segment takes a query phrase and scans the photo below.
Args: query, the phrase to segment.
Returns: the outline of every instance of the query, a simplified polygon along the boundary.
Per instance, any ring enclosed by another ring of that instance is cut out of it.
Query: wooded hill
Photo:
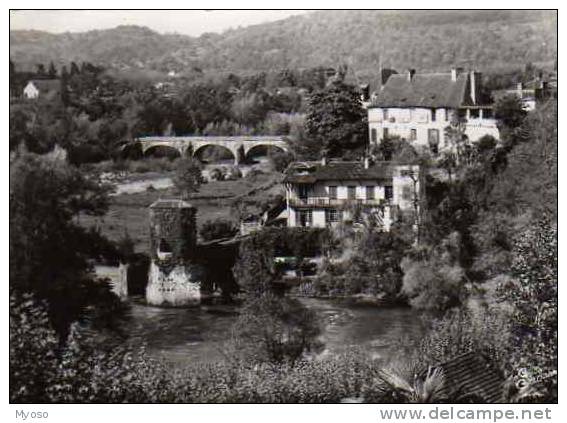
[[[523,67],[527,63],[552,67],[557,57],[557,13],[552,11],[320,11],[263,24],[228,30],[220,34],[209,33],[196,37],[174,34],[160,34],[144,27],[122,26],[113,29],[74,33],[53,34],[39,31],[10,31],[10,59],[23,68],[32,67],[37,63],[63,63],[87,61],[119,70],[140,70],[166,72],[173,70],[181,73],[219,70],[238,73],[272,69],[332,66],[345,62],[357,76],[364,77],[374,74],[380,65],[401,70],[410,67],[420,71],[445,70],[456,65],[470,66],[485,71]]]

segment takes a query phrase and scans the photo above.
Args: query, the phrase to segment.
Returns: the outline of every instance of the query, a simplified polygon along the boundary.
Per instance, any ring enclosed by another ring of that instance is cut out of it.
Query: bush
[[[272,152],[269,157],[270,162],[273,169],[278,172],[283,172],[294,159],[293,154],[285,152],[281,152]]]
[[[199,231],[201,238],[206,241],[214,240],[215,239],[233,237],[238,232],[238,228],[230,221],[219,219],[214,220],[209,220],[205,222],[202,226]]]
[[[175,174],[173,178],[173,183],[182,196],[186,198],[191,194],[198,191],[199,187],[204,180],[202,175],[200,163],[197,160],[189,158],[178,159],[176,165]]]
[[[10,402],[35,403],[48,402],[46,392],[48,387],[54,385],[57,369],[57,358],[56,353],[58,345],[57,335],[50,325],[46,308],[40,303],[36,302],[32,295],[27,294],[22,296],[12,293],[10,297],[10,316],[9,320],[10,340],[10,363],[9,376]]]

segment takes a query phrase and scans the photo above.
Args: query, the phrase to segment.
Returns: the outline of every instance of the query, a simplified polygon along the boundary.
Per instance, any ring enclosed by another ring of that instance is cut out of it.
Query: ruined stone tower
[[[182,200],[160,200],[152,204],[149,209],[150,227],[150,252],[151,260],[146,291],[147,303],[155,305],[169,305],[178,306],[199,304],[201,299],[200,282],[200,268],[191,262],[195,254],[196,240],[196,209],[188,203]]]

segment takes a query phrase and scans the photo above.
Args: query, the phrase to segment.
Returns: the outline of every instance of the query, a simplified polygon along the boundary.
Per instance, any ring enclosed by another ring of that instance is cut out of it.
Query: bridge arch
[[[203,144],[196,146],[193,150],[192,158],[193,157],[202,162],[204,161],[202,157],[203,153],[208,149],[218,152],[215,154],[221,154],[221,152],[229,152],[232,159],[237,166],[238,162],[238,152],[226,146],[213,143],[206,143],[208,144]]]
[[[261,149],[266,149],[266,156],[271,156],[272,152],[277,151],[282,153],[286,153],[288,151],[284,147],[270,143],[258,143],[247,149],[244,155],[245,159],[248,160],[252,158],[253,154],[257,152]]]
[[[143,157],[167,157],[172,159],[181,157],[182,153],[179,149],[167,144],[156,144],[150,146],[143,151]]]

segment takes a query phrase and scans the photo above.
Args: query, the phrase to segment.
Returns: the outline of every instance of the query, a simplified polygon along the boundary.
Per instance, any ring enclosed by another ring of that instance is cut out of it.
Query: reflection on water
[[[222,349],[224,342],[230,337],[230,328],[238,313],[238,306],[202,306],[198,308],[160,308],[145,305],[141,299],[134,299],[131,304],[130,317],[124,325],[132,340],[146,344],[150,353],[178,365],[197,361],[204,362],[213,362],[222,358]],[[420,321],[415,311],[408,308],[387,308],[346,306],[329,300],[304,298],[300,301],[307,307],[315,311],[321,320],[322,329],[321,340],[325,345],[322,356],[339,353],[350,347],[358,347],[374,357],[386,357],[390,354],[389,347],[400,338],[418,338],[422,332]]]

